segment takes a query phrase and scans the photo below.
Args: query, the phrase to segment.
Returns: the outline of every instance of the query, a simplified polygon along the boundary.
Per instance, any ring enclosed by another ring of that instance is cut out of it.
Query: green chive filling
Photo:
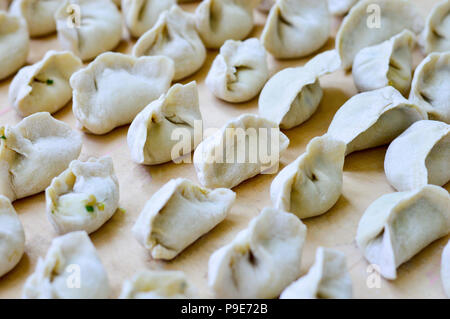
[[[94,212],[94,207],[91,205],[86,205],[85,207],[87,211],[87,212],[92,213]]]

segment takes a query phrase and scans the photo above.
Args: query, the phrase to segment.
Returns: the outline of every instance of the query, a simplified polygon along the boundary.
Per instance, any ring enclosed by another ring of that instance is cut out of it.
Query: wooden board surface
[[[177,165],[172,163],[156,166],[141,166],[132,162],[126,142],[127,127],[121,127],[104,136],[83,135],[82,160],[94,156],[110,155],[113,159],[121,190],[120,206],[125,209],[125,213],[119,212],[91,237],[107,270],[113,291],[112,298],[119,295],[123,281],[142,269],[171,269],[184,271],[197,288],[201,297],[213,297],[207,285],[207,271],[208,259],[213,252],[233,239],[263,207],[270,206],[269,187],[275,175],[260,175],[236,187],[237,199],[228,218],[212,231],[200,239],[171,262],[153,261],[148,253],[132,236],[131,228],[145,203],[158,189],[172,178],[183,177],[198,181],[192,164]],[[442,251],[450,236],[436,241],[408,262],[399,268],[397,281],[382,280],[379,288],[368,288],[368,265],[355,243],[355,236],[358,223],[364,211],[376,198],[395,190],[387,183],[383,166],[386,146],[352,154],[345,159],[343,196],[328,213],[319,217],[303,220],[308,228],[307,239],[303,255],[302,272],[306,272],[314,261],[315,250],[319,246],[335,248],[345,253],[353,282],[355,298],[444,298],[440,276],[440,258]],[[16,201],[14,205],[24,226],[26,235],[26,247],[24,256],[16,268],[0,279],[0,298],[20,298],[25,279],[33,272],[38,256],[44,256],[53,238],[57,236],[45,214],[45,199],[43,193],[35,196]],[[338,108],[357,92],[350,73],[339,71],[321,78],[324,96],[319,108],[312,118],[301,126],[285,132],[290,140],[289,150],[282,158],[282,168],[303,153],[308,142],[314,137],[324,134]],[[182,82],[197,81],[200,95],[200,105],[206,127],[220,128],[226,121],[243,113],[257,113],[257,99],[241,104],[231,104],[219,101],[206,88],[203,82],[218,51],[209,51],[206,63],[198,73]],[[0,82],[0,125],[18,123],[20,118],[9,105],[7,97],[11,79]],[[41,59],[49,49],[61,49],[55,35],[32,40],[28,62],[33,63]],[[302,65],[312,57],[297,60],[277,61],[270,57],[270,68],[272,74],[286,67]],[[75,121],[70,104],[54,115],[75,128]],[[437,0],[414,0],[423,16],[427,15]],[[265,15],[256,12],[256,26],[251,36],[259,37],[265,21]],[[341,20],[333,19],[333,36],[321,51],[332,49],[334,45],[334,37]],[[134,42],[125,38],[115,51],[129,53]],[[414,57],[416,66],[424,56],[417,50]],[[185,9],[192,11],[196,5],[183,5]]]

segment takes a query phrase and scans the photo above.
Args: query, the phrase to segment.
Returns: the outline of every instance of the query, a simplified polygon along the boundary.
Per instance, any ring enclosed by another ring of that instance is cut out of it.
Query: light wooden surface
[[[236,187],[237,199],[228,218],[214,230],[200,239],[170,263],[152,260],[146,250],[138,244],[131,233],[131,228],[146,201],[163,185],[172,178],[185,177],[197,181],[193,165],[176,165],[172,163],[156,166],[141,166],[132,162],[126,142],[127,127],[121,127],[104,136],[83,135],[83,148],[81,159],[86,159],[91,156],[111,155],[113,159],[121,190],[120,204],[127,212],[117,212],[113,218],[91,237],[107,270],[113,291],[112,297],[118,297],[123,281],[142,269],[173,269],[185,271],[198,290],[201,297],[213,297],[207,285],[207,271],[208,259],[213,252],[234,238],[263,207],[270,206],[269,187],[275,175],[260,175]],[[382,279],[380,288],[367,288],[367,263],[357,248],[354,240],[358,223],[365,209],[380,196],[394,191],[385,178],[383,166],[386,146],[356,153],[346,157],[343,195],[335,206],[325,215],[303,221],[308,227],[307,240],[303,254],[302,269],[305,273],[314,261],[315,250],[319,246],[333,247],[345,253],[353,282],[355,298],[444,298],[440,276],[440,258],[443,248],[450,236],[437,241],[399,268],[397,280],[390,282]],[[26,235],[26,252],[16,268],[0,279],[0,298],[19,298],[26,278],[33,272],[38,256],[44,256],[53,238],[57,236],[45,214],[45,201],[43,193],[13,203],[24,226]],[[282,161],[282,167],[296,159],[304,151],[307,144],[313,137],[324,134],[338,108],[357,92],[350,73],[339,71],[321,78],[324,96],[319,108],[313,117],[301,126],[285,132],[290,139],[290,146]],[[243,113],[257,113],[257,98],[245,104],[229,104],[218,100],[205,88],[204,81],[217,51],[209,51],[206,63],[198,73],[182,82],[198,81],[200,95],[200,104],[206,127],[220,128],[226,121]],[[0,82],[0,124],[15,124],[21,120],[10,107],[7,96],[10,79]],[[61,49],[55,36],[32,40],[29,63],[37,62],[50,49]],[[298,60],[277,61],[270,57],[270,66],[272,74],[285,67],[302,65],[312,57]],[[54,115],[74,127],[75,122],[70,104]],[[425,18],[437,0],[414,0]],[[256,16],[257,25],[251,36],[259,36],[264,24],[265,16],[257,11]],[[334,45],[334,37],[341,20],[333,19],[333,36],[321,51],[332,49]],[[131,51],[133,41],[123,40],[116,51],[127,53]],[[417,50],[415,57],[415,66],[423,59],[423,55]],[[184,5],[185,9],[192,11],[196,5]]]

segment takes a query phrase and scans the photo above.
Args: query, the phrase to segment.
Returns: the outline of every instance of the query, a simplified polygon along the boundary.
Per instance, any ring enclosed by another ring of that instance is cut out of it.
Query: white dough
[[[444,289],[445,292],[448,298],[450,298],[450,242],[449,242],[444,249],[442,254],[441,267],[441,277]]]
[[[343,15],[347,13],[359,0],[327,0],[330,13],[337,16]]]
[[[444,0],[437,3],[432,9],[426,21],[425,28],[422,34],[422,43],[424,51],[427,54],[434,52],[441,52],[450,51],[450,0]]]

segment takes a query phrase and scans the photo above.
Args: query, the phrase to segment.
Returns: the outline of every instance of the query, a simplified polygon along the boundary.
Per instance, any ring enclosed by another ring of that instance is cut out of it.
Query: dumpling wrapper
[[[279,163],[280,156],[287,148],[289,144],[289,139],[281,132],[276,124],[264,118],[251,114],[244,114],[237,118],[229,121],[224,127],[204,140],[195,150],[193,160],[199,181],[204,186],[210,188],[232,188],[238,185],[244,181],[264,172],[277,168]],[[264,150],[265,147],[266,154],[262,154]]]
[[[269,77],[269,71],[266,51],[257,38],[252,38],[244,41],[227,40],[220,50],[220,54],[216,56],[205,82],[210,91],[218,98],[233,103],[237,103],[249,101],[259,94]]]
[[[417,34],[423,30],[424,24],[423,19],[414,4],[407,0],[360,0],[350,11],[343,21],[336,37],[336,46],[342,61],[342,66],[345,70],[350,68],[356,55],[361,49],[378,44],[389,39],[393,36],[407,28]],[[379,25],[376,24],[377,12],[380,16]],[[379,12],[371,10],[375,6],[379,7]]]
[[[25,64],[29,53],[29,36],[26,23],[24,19],[14,16],[0,10],[0,80],[3,80],[13,74]]]
[[[175,71],[174,80],[179,80],[187,77],[198,71],[203,65],[206,59],[206,49],[195,28],[195,22],[193,18],[189,13],[185,12],[179,7],[175,5],[168,10],[162,13],[153,28],[143,34],[139,39],[133,48],[133,55],[137,57],[144,56],[156,56],[161,55],[173,59],[175,66]]]
[[[228,189],[219,189],[211,190],[200,187],[185,178],[179,178],[170,181],[151,197],[143,209],[133,228],[133,233],[138,241],[150,252],[153,258],[158,259],[171,260],[199,238],[210,231],[225,219],[235,199],[235,193]]]
[[[280,299],[352,299],[352,281],[346,265],[346,259],[344,254],[337,250],[327,248],[319,247],[316,252],[316,258],[315,262],[307,274],[296,281],[286,288],[281,294]]]
[[[176,84],[166,93],[162,95],[159,99],[149,104],[144,110],[139,113],[133,121],[128,131],[127,140],[132,159],[139,164],[152,165],[160,164],[175,160],[193,151],[202,140],[195,137],[195,121],[202,121],[202,118],[199,107],[199,98],[196,82],[192,82],[186,85]],[[183,139],[189,136],[189,142]],[[182,142],[182,148],[176,147]]]
[[[257,7],[260,0],[203,0],[198,6],[195,13],[196,27],[206,47],[212,49],[220,48],[224,44],[226,40],[244,40],[250,33],[254,26],[253,9]]]
[[[371,204],[362,217],[358,227],[356,239],[358,246],[362,251],[369,263],[377,265],[382,276],[391,280],[396,279],[397,275],[396,269],[434,241],[450,233],[450,195],[445,189],[432,185],[428,185],[412,191],[387,194],[381,197]]]
[[[347,155],[353,152],[381,146],[389,143],[406,130],[412,124],[417,121],[427,119],[427,115],[423,109],[413,104],[407,100],[395,89],[391,87],[384,88],[358,94],[349,99],[336,113],[328,129],[328,133],[336,139],[343,141],[347,144]]]
[[[176,0],[163,0],[165,1],[157,0],[122,0],[121,7],[125,22],[126,25],[130,33],[133,37],[139,37],[154,26],[161,14],[165,11],[170,9],[172,5],[176,4]]]
[[[209,261],[208,272],[208,283],[217,298],[236,299],[265,299],[277,297],[289,284],[300,276],[301,270],[301,257],[307,230],[305,225],[294,215],[272,208],[264,208],[259,215],[252,220],[247,228],[236,235],[233,241],[212,254]]]
[[[273,0],[261,0],[259,6],[257,8],[259,11],[264,12],[266,13],[270,11],[271,8],[275,3],[277,1]]]
[[[65,49],[72,51],[84,61],[93,59],[102,53],[114,49],[119,43],[122,37],[122,20],[121,15],[116,5],[110,0],[64,0],[64,4],[60,6],[55,14],[56,23],[60,45]],[[79,12],[75,9],[77,5],[79,9]],[[80,15],[79,21],[75,18]],[[76,21],[70,23],[71,19]]]
[[[117,127],[131,123],[136,116],[140,112],[150,103],[158,98],[169,89],[174,73],[174,66],[171,59],[161,56],[137,58],[119,53],[109,52],[102,54],[86,67],[73,74],[70,81],[73,90],[73,112],[78,121],[78,125],[84,130],[94,134],[105,134]]]
[[[385,173],[389,183],[399,191],[404,191],[416,189],[431,184],[442,186],[450,181],[450,125],[442,122],[425,120],[427,121],[417,121],[391,143],[387,151],[384,164]]]
[[[290,129],[299,125],[306,121],[314,114],[318,107],[323,96],[323,91],[320,85],[319,77],[328,73],[332,73],[341,67],[339,56],[335,50],[331,50],[320,54],[311,59],[304,67],[288,68],[282,70],[276,74],[267,82],[262,91],[259,98],[259,114],[263,117],[275,122],[283,129]]]
[[[34,273],[28,277],[23,290],[23,299],[105,299],[109,297],[110,293],[110,288],[106,271],[100,260],[95,248],[86,232],[82,231],[78,231],[54,238],[47,252],[46,258],[39,258]]]
[[[410,30],[405,30],[386,41],[380,44],[362,49],[355,57],[353,63],[352,72],[355,85],[360,92],[373,90],[389,86],[396,88],[404,96],[408,96],[411,85],[412,75],[412,51],[415,45],[415,36]]]
[[[432,120],[443,121],[450,125],[450,50],[449,52],[439,53],[432,53],[425,58],[416,69],[413,79],[409,98],[411,102],[417,104],[422,107],[427,111],[429,119]]]
[[[131,279],[124,282],[121,294],[119,298],[122,299],[192,299],[196,297],[196,290],[188,281],[185,274],[180,271],[151,271],[148,270],[137,273]]]
[[[350,11],[350,9],[360,0],[327,0],[328,2],[328,7],[331,14],[338,16],[343,15]]]
[[[441,52],[450,51],[450,0],[444,0],[439,2],[432,8],[431,12],[427,18],[424,29],[422,35],[422,43],[424,51],[427,54],[434,52]]]
[[[82,67],[82,61],[71,52],[67,51],[63,52],[59,52],[51,50],[47,52],[42,60],[30,66],[23,67],[14,78],[9,88],[9,101],[22,118],[38,112],[45,112],[54,113],[66,105],[72,99],[72,89],[69,82],[71,75],[76,71]]]
[[[72,160],[77,159],[81,151],[82,141],[80,134],[72,129],[66,124],[53,118],[49,113],[34,113],[14,126],[0,126],[0,194],[4,195],[12,201],[42,192],[49,186],[53,178],[57,176],[67,168]]]
[[[10,201],[7,197],[0,195],[0,269],[0,278],[14,268],[20,261],[23,255],[25,247],[25,233],[21,222],[15,210]]]
[[[71,162],[69,168],[53,180],[51,184],[46,190],[46,210],[48,219],[59,234],[63,234],[75,231],[84,230],[89,234],[97,230],[111,218],[119,207],[119,186],[117,178],[114,171],[113,162],[110,157],[104,157],[99,159],[91,158],[85,162],[77,160]]]
[[[333,207],[340,197],[342,193],[343,179],[343,170],[346,146],[343,142],[334,139],[327,135],[325,135],[311,140],[307,147],[306,152],[285,168],[276,176],[271,185],[270,191],[272,202],[275,208],[292,213],[302,219],[317,216],[323,214]]]
[[[449,242],[444,249],[442,254],[441,267],[441,277],[444,289],[445,292],[448,298],[450,298],[450,242]]]
[[[56,31],[56,24],[54,16],[58,8],[65,1],[61,0],[14,0],[9,8],[9,12],[14,15],[23,17],[27,23],[29,33],[31,37],[37,37],[50,34]]]
[[[327,41],[330,35],[331,29],[331,16],[329,13],[327,0],[278,0],[271,9],[261,36],[261,41],[268,52],[269,52],[276,58],[284,59],[289,58],[297,58],[306,56],[320,49]]]

